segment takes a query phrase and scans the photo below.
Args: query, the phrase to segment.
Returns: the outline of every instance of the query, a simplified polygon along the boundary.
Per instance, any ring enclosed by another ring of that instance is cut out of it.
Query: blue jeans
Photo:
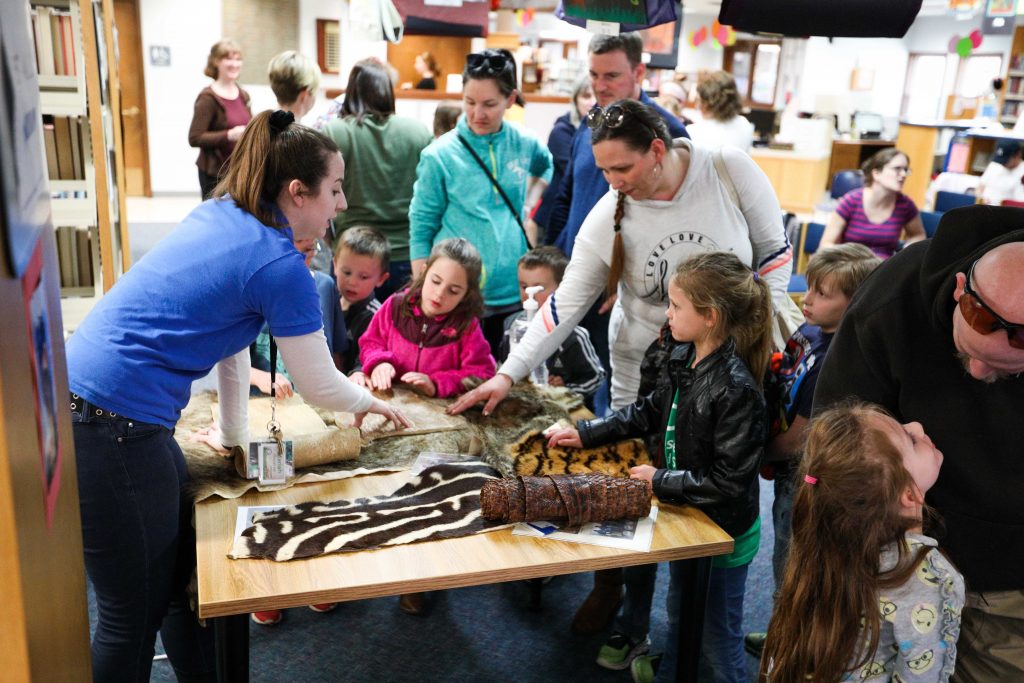
[[[700,672],[711,671],[713,683],[747,683],[750,679],[747,669],[747,657],[743,647],[742,617],[748,564],[731,568],[712,567],[708,598],[706,605],[701,646]],[[684,561],[670,562],[670,581],[667,599],[667,608],[669,631],[664,654],[658,670],[657,681],[674,681],[678,653],[676,645],[678,640],[680,594],[681,587],[677,575]]]
[[[772,509],[774,530],[774,544],[772,562],[776,591],[780,590],[791,541],[791,516],[796,485],[794,480],[798,462],[794,461],[782,461],[773,463],[775,472],[774,483],[774,500]]]
[[[712,568],[708,599],[705,612],[701,652],[701,669],[714,671],[714,683],[745,683],[748,679],[742,629],[743,604],[748,565],[732,568]],[[624,568],[626,592],[622,608],[614,623],[614,630],[625,634],[633,640],[640,640],[648,635],[651,609],[657,570],[656,563]],[[668,681],[674,680],[677,656],[681,573],[685,560],[669,562],[670,580],[667,601],[669,631],[664,653],[658,672],[658,680]]]
[[[125,418],[91,415],[94,407],[79,398],[74,400],[72,413],[86,570],[95,591],[98,609],[98,622],[92,645],[93,676],[95,681],[149,681],[156,634],[159,629],[164,647],[180,681],[213,680],[215,673],[213,629],[201,628],[186,602],[184,589],[195,567],[195,544],[191,500],[182,492],[188,477],[184,459],[170,429]]]

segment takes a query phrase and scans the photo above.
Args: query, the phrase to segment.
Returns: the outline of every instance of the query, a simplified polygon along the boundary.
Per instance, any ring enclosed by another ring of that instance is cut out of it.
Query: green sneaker
[[[662,655],[648,655],[636,657],[632,662],[630,668],[634,683],[653,683],[656,677]]]
[[[633,641],[624,634],[615,632],[600,649],[596,663],[604,668],[612,670],[623,670],[629,667],[631,662],[638,656],[647,652],[650,647],[649,637],[645,636],[642,641]]]

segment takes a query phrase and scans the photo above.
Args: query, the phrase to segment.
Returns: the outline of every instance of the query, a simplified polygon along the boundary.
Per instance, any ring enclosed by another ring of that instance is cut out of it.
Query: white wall
[[[714,48],[710,39],[695,48],[689,44],[689,34],[703,26],[709,27],[717,18],[717,14],[701,14],[684,12],[683,24],[679,44],[677,69],[689,74],[694,74],[702,70],[720,70],[723,65],[723,50]]]
[[[210,81],[203,73],[210,46],[222,37],[222,0],[141,0],[140,7],[147,116],[151,185],[154,193],[199,193],[195,162],[199,150],[188,145],[187,134],[192,117],[195,97]],[[343,0],[299,0],[299,51],[315,59],[316,52],[316,18],[341,18],[348,5]],[[241,84],[251,96],[251,108],[254,113],[276,106],[276,99],[268,85]],[[148,54],[150,45],[170,46],[172,64],[168,67],[154,67],[149,64]],[[344,67],[342,75],[324,75],[321,88],[342,88],[347,71]],[[325,104],[322,97],[317,107],[304,121],[309,122]]]
[[[843,100],[850,111],[858,110],[875,112],[887,117],[898,117],[906,74],[909,51],[902,39],[868,39],[836,38],[830,43],[827,38],[814,37],[807,40],[803,69],[801,74],[798,106],[801,111],[815,111],[821,109],[817,100],[825,102]],[[873,85],[869,91],[850,91],[852,71],[856,68],[873,71]]]
[[[967,36],[971,31],[980,27],[981,17],[970,20],[962,21],[949,17],[919,17],[912,25],[903,39],[908,51],[916,53],[947,53],[950,39],[953,35]],[[1011,48],[1013,33],[1005,35],[984,35],[982,44],[976,51],[980,53],[998,53],[1008,56]]]
[[[192,117],[195,98],[209,80],[203,73],[210,46],[221,38],[221,0],[141,0],[140,7],[142,41],[150,166],[152,188],[155,193],[192,192],[199,194],[196,161],[198,150],[188,145],[187,134]],[[169,67],[154,67],[149,62],[149,49],[151,45],[170,46],[171,60]]]

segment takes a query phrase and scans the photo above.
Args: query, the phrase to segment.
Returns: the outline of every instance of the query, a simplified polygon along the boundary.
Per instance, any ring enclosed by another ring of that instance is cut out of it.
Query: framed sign
[[[36,421],[41,457],[40,468],[44,496],[47,527],[52,523],[53,513],[60,485],[62,454],[57,421],[57,385],[54,369],[54,341],[50,335],[54,312],[48,309],[46,288],[43,282],[42,240],[37,240],[35,248],[22,278],[22,286],[27,332],[29,339],[29,360],[32,372]]]

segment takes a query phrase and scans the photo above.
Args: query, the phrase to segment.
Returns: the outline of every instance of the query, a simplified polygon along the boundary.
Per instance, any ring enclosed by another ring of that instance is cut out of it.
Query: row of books
[[[1007,85],[1006,94],[1009,95],[1024,95],[1024,79],[1019,76],[1009,77]]]
[[[1022,102],[1019,100],[1006,100],[1003,104],[1002,110],[1000,115],[1004,117],[1015,117],[1020,115]]]
[[[42,75],[61,75],[72,76],[77,75],[76,45],[78,38],[75,34],[72,16],[70,12],[46,6],[39,6],[32,9],[31,15],[38,73]]]
[[[78,228],[67,226],[60,226],[55,229],[61,284],[61,288],[78,287],[93,287],[94,281],[90,231],[86,228]]]
[[[84,180],[87,161],[85,150],[88,144],[88,138],[79,116],[59,116],[43,115],[43,133],[49,180]]]

